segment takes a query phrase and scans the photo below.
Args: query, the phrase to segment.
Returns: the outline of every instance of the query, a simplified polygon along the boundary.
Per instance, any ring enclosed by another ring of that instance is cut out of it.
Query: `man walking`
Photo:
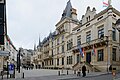
[[[86,67],[87,66],[83,65],[82,70],[83,77],[87,76],[86,75]]]

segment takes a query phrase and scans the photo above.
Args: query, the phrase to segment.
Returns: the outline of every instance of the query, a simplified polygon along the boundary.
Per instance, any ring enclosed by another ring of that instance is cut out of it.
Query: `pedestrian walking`
[[[84,64],[82,67],[82,72],[84,78],[86,75],[86,66]]]

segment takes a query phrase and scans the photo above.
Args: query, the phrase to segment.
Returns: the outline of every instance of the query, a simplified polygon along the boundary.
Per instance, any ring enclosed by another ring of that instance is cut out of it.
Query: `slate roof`
[[[62,20],[67,17],[71,18],[71,14],[72,6],[70,0],[67,2],[67,4],[65,10],[63,12],[61,20]]]

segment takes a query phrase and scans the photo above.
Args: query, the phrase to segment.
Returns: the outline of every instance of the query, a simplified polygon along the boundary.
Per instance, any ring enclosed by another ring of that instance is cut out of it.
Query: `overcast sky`
[[[8,34],[10,37],[13,43],[17,49],[20,47],[26,48],[29,49],[33,49],[34,47],[35,42],[37,46],[39,39],[39,34],[42,41],[44,37],[48,36],[49,33],[54,31],[55,29],[55,24],[60,20],[62,13],[66,6],[68,0],[7,0],[7,20]],[[103,4],[102,5],[103,0],[71,0],[72,6],[73,8],[77,9],[78,19],[80,20],[82,16],[83,15],[85,14],[87,6],[90,6],[91,8],[95,7],[97,11],[97,13],[104,9]],[[112,6],[118,10],[120,11],[120,0],[112,0]]]

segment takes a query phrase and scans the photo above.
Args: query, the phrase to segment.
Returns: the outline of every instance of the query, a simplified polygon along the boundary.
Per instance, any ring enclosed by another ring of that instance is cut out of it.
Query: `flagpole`
[[[94,67],[95,61],[95,54],[94,43],[93,45],[93,53],[92,51],[93,59],[93,71],[94,73],[94,69],[95,65]]]
[[[111,3],[111,0],[108,0],[108,4],[110,7]]]

